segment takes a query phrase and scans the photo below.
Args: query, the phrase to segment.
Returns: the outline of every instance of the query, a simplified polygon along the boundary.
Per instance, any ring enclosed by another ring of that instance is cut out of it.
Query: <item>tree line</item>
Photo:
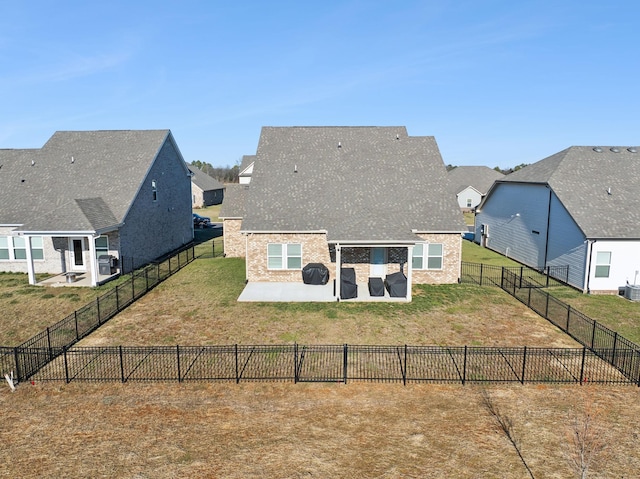
[[[234,166],[214,167],[210,163],[197,160],[192,162],[191,165],[196,167],[205,173],[222,183],[238,183],[239,179],[239,170],[240,166],[238,161]]]

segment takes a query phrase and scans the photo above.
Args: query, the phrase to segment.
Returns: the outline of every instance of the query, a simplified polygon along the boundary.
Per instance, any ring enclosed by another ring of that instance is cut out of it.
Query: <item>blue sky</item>
[[[445,163],[459,165],[513,166],[537,161],[571,145],[639,145],[640,1],[592,0],[355,1],[107,1],[0,1],[0,148],[40,148],[56,130],[128,129],[171,129],[186,161],[202,160],[218,166],[233,165],[245,154],[255,154],[261,126],[324,125],[405,125],[412,136],[435,135]]]

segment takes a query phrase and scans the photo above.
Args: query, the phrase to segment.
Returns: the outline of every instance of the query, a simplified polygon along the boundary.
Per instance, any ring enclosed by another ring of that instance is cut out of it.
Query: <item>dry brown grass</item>
[[[22,385],[16,393],[0,390],[0,406],[4,412],[0,426],[2,477],[209,478],[285,477],[486,478],[518,479],[530,477],[508,440],[496,429],[493,419],[483,406],[480,388],[466,386],[351,384],[344,385],[302,384],[111,384],[101,385],[73,383],[69,385],[50,384]],[[639,404],[637,388],[512,386],[490,388],[491,398],[504,416],[511,417],[524,459],[536,478],[574,478],[567,456],[573,411],[582,411],[586,397],[602,406],[597,421],[603,425],[610,452],[592,464],[590,478],[632,478],[640,468],[640,458],[637,452]]]

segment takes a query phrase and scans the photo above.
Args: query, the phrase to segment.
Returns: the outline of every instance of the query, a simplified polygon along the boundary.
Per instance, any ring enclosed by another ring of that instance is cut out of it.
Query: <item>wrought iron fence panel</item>
[[[296,377],[298,382],[345,382],[344,361],[344,345],[311,345],[309,346],[298,346],[297,354]]]
[[[346,350],[347,379],[351,381],[369,381],[373,380],[383,382],[399,382],[406,380],[404,376],[405,363],[406,361],[403,347],[393,346],[385,346],[349,345]]]

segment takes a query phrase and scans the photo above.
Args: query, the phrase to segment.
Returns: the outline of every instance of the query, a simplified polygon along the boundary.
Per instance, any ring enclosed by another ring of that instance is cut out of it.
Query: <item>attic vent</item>
[[[611,149],[610,147],[610,151],[615,153],[619,153],[620,151],[620,149],[616,147],[612,147]]]
[[[594,151],[599,153],[603,151],[602,148],[598,147],[594,147],[593,150]]]
[[[633,153],[637,153],[637,149],[635,147],[631,147],[627,149],[629,152]]]

